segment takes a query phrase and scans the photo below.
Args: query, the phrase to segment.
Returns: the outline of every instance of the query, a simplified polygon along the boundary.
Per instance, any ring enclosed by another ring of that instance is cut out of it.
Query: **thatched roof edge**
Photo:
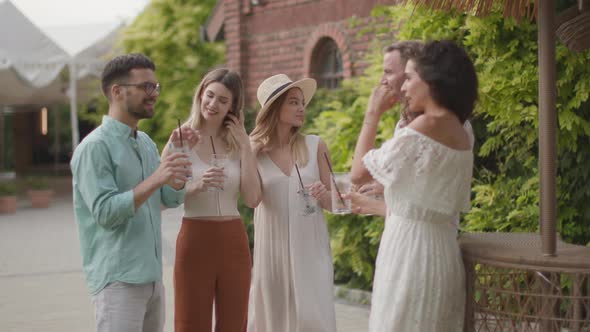
[[[484,16],[489,14],[494,5],[501,5],[503,9],[503,15],[506,17],[513,17],[518,20],[525,19],[531,20],[536,17],[537,9],[537,4],[539,0],[454,0],[396,0],[395,4],[408,4],[423,5],[438,10],[443,10],[447,11],[455,9],[465,12],[473,14],[477,16]]]

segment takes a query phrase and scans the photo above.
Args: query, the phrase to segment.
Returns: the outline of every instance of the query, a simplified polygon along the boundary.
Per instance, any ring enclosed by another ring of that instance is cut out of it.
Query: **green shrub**
[[[140,121],[139,128],[148,133],[161,150],[172,132],[177,127],[177,118],[184,122],[189,116],[193,95],[198,84],[207,72],[224,61],[224,44],[220,42],[208,42],[201,40],[201,31],[199,27],[204,26],[217,0],[158,0],[150,2],[143,11],[125,30],[119,42],[123,53],[139,52],[149,56],[156,65],[156,76],[162,87],[161,93],[156,106],[156,111],[152,120]],[[88,108],[81,110],[80,118],[98,124],[109,108],[105,98],[100,96],[92,107],[97,110],[91,113]]]
[[[27,186],[29,189],[34,190],[44,190],[49,189],[49,185],[48,180],[46,177],[38,176],[28,176],[26,180]]]
[[[11,196],[16,195],[16,191],[17,192],[15,183],[12,181],[0,181],[0,196]]]

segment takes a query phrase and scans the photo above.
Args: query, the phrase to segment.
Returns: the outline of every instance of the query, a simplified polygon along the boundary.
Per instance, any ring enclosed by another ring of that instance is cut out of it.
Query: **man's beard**
[[[153,109],[148,109],[144,108],[143,103],[153,99],[144,99],[141,104],[135,105],[127,104],[127,112],[132,116],[138,120],[145,119],[150,119],[154,116],[154,112]]]

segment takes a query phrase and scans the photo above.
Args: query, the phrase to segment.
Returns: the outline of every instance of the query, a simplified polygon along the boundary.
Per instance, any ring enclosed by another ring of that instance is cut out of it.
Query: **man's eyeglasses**
[[[141,83],[134,83],[136,84],[128,83],[123,83],[118,85],[123,86],[134,86],[143,89],[148,96],[152,96],[150,95],[155,91],[159,93],[160,93],[161,88],[159,83],[145,82]]]

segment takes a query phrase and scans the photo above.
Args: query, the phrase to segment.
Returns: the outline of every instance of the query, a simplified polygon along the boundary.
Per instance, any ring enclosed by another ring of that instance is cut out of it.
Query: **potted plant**
[[[16,205],[17,201],[16,196],[16,186],[13,181],[0,181],[0,214],[16,213]]]
[[[42,177],[29,177],[27,180],[29,191],[28,189],[28,194],[31,204],[33,208],[48,208],[50,203],[53,196],[53,192],[50,188],[46,178]]]

